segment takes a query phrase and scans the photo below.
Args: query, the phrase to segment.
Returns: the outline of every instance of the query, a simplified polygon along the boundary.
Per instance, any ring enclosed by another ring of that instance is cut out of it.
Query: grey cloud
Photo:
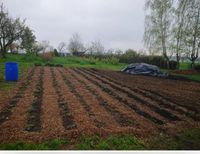
[[[9,11],[12,16],[19,16],[27,19],[27,24],[34,30],[38,40],[49,40],[54,47],[57,47],[58,43],[62,41],[67,42],[72,34],[72,33],[77,32],[80,34],[85,43],[92,41],[97,39],[102,41],[107,49],[110,48],[118,48],[125,49],[129,48],[138,49],[138,50],[143,48],[143,43],[142,41],[144,29],[144,0],[3,0],[6,7]]]

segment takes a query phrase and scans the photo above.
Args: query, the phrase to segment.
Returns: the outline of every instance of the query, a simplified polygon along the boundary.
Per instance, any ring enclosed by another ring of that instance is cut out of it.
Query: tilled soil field
[[[163,79],[153,77],[139,76],[133,76],[119,72],[97,70],[93,69],[75,69],[51,67],[36,67],[30,69],[25,77],[17,83],[11,94],[0,103],[0,143],[8,143],[17,141],[30,142],[39,142],[56,138],[63,138],[76,139],[83,135],[94,135],[105,136],[113,134],[132,133],[140,137],[146,137],[160,133],[174,134],[186,128],[200,128],[200,84],[193,82],[175,80]]]

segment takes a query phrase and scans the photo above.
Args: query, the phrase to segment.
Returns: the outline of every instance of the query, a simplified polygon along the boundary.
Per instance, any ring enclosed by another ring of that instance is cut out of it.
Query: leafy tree
[[[25,27],[24,31],[23,31],[21,39],[22,39],[21,46],[21,47],[25,49],[27,53],[31,53],[34,52],[34,47],[36,40],[36,39],[35,35],[34,35],[32,30],[28,27]]]
[[[16,18],[16,19],[10,17],[7,11],[5,11],[3,4],[1,4],[0,9],[0,57],[5,57],[5,55],[7,51],[9,46],[15,41],[19,40],[21,37],[23,33],[25,25],[25,21],[21,21],[20,18]]]

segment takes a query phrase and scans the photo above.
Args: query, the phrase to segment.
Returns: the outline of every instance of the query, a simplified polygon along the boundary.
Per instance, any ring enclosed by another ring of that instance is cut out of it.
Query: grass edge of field
[[[179,133],[173,136],[171,136],[162,133],[158,135],[151,136],[147,138],[143,138],[143,139],[138,138],[132,134],[111,135],[103,138],[98,136],[83,136],[75,142],[64,139],[60,139],[58,138],[51,141],[48,141],[41,143],[36,144],[32,143],[25,143],[21,142],[5,144],[0,144],[0,150],[200,150],[200,129],[198,128],[195,128],[191,129],[186,129]]]

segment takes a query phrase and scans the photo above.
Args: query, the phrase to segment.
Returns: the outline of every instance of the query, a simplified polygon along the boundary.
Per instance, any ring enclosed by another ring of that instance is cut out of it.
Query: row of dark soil
[[[19,103],[21,98],[23,98],[24,95],[26,90],[30,84],[35,71],[35,68],[32,68],[34,69],[30,69],[32,70],[30,71],[25,79],[26,80],[22,83],[14,97],[12,97],[8,104],[8,105],[5,106],[0,113],[0,124],[1,124],[7,120],[9,119],[9,117],[12,113],[12,109]]]
[[[79,80],[76,75],[73,74],[73,72],[69,74],[75,79],[75,80],[81,84],[83,84],[85,88],[86,89],[95,97],[101,107],[102,106],[107,112],[107,113],[111,115],[119,125],[123,127],[130,126],[134,126],[135,124],[134,120],[129,117],[128,117],[120,112],[115,108],[112,106],[100,95],[99,94],[95,89],[96,88],[91,87],[89,84],[82,80]]]
[[[92,110],[91,106],[89,105],[88,104],[88,103],[83,97],[76,89],[75,85],[65,76],[64,72],[63,72],[59,70],[59,72],[60,72],[65,84],[69,87],[70,92],[75,95],[78,100],[78,101],[80,104],[88,114],[88,115],[93,121],[96,127],[99,128],[104,127],[105,124],[100,121],[95,117],[95,113]]]
[[[37,82],[36,86],[34,90],[34,98],[32,104],[28,110],[27,121],[27,125],[26,123],[25,130],[28,131],[33,132],[40,131],[41,129],[41,119],[40,121],[41,115],[41,109],[43,98],[43,82],[44,72],[44,68],[42,67],[41,69],[40,67],[39,78]]]
[[[121,92],[122,93],[127,94],[128,97],[134,100],[136,101],[134,102],[141,104],[145,106],[148,106],[150,109],[151,110],[167,119],[171,121],[181,120],[179,119],[181,118],[179,118],[175,115],[168,111],[164,109],[162,109],[159,107],[145,100],[139,96],[132,92],[131,92],[128,90],[111,82],[110,82],[95,74],[90,72],[89,71],[84,69],[83,71],[87,73],[103,83],[110,86],[111,87],[116,90]]]
[[[165,95],[162,94],[152,90],[142,88],[144,89],[141,89],[149,92],[153,94],[166,100],[167,101],[172,103],[176,105],[186,109],[186,111],[187,109],[190,114],[191,112],[191,116],[197,114],[199,112],[195,107],[187,106],[183,104],[180,104],[174,101],[170,98]]]
[[[190,108],[176,103],[168,98],[157,93],[146,89],[139,88],[135,88],[129,87],[124,84],[113,79],[94,70],[95,69],[91,69],[87,71],[89,71],[94,74],[98,75],[102,78],[106,79],[111,82],[126,88],[134,92],[142,95],[149,98],[154,101],[159,105],[162,107],[176,111],[181,114],[183,114],[195,120],[198,120],[198,117],[195,116],[197,110],[193,109]]]
[[[64,97],[60,86],[57,80],[56,81],[56,76],[53,68],[50,68],[53,81],[53,86],[57,95],[58,95],[58,101],[60,110],[60,114],[62,118],[63,124],[63,125],[67,130],[76,128],[76,125],[74,121],[74,118],[70,110],[69,111],[68,103],[66,102]]]
[[[95,80],[94,79],[94,78],[90,76],[90,78],[87,73],[86,73],[82,70],[78,69],[74,69],[74,71],[81,75],[88,80],[94,84],[100,87],[103,91],[107,93],[111,96],[116,99],[120,102],[124,104],[124,105],[132,110],[136,113],[150,121],[156,124],[161,125],[165,123],[161,120],[155,117],[154,117],[147,113],[141,110],[133,103],[129,102],[126,98],[122,97],[115,92],[110,87],[105,84],[99,82]]]

